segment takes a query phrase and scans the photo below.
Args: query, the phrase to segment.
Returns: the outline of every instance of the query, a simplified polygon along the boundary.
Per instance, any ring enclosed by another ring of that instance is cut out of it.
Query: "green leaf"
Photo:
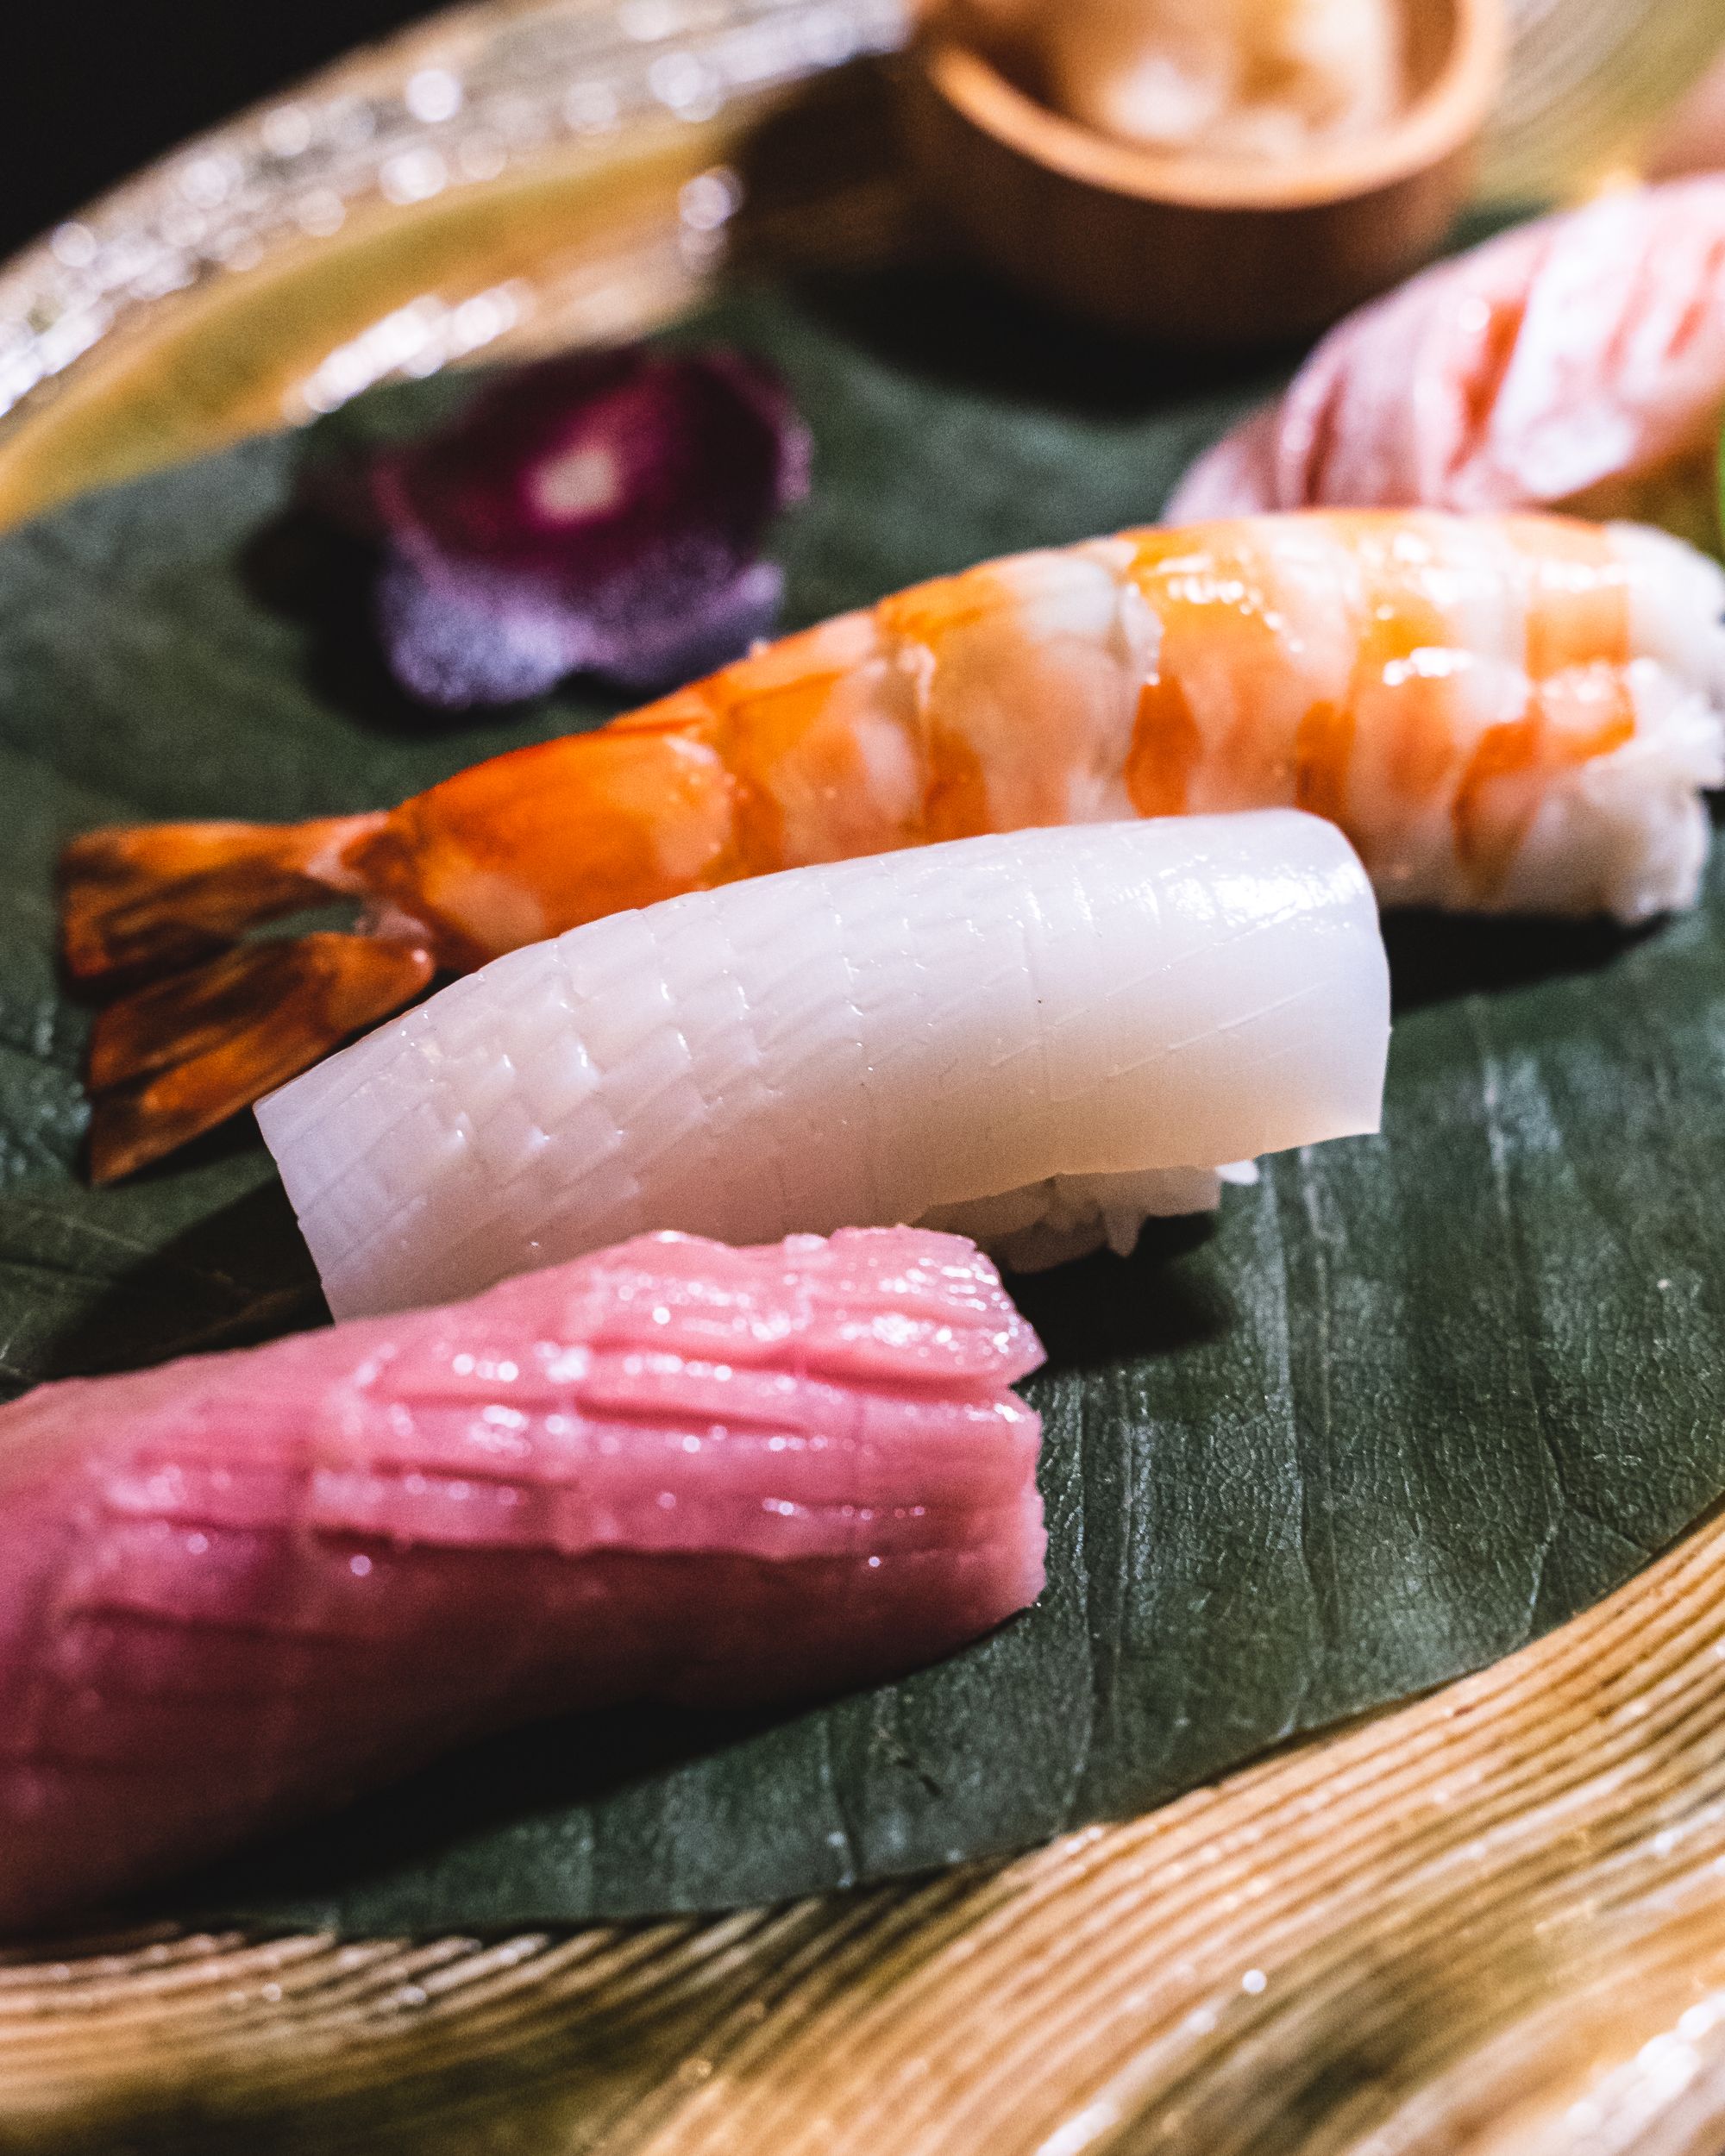
[[[1725,1218],[1712,1179],[1725,1150],[1725,887],[1705,910],[1647,937],[1413,919],[1391,930],[1399,1006],[1385,1135],[1276,1160],[1256,1190],[1230,1193],[1218,1224],[1165,1227],[1127,1264],[1101,1257],[1022,1285],[1054,1360],[1030,1388],[1045,1417],[1052,1582],[1036,1611],[939,1669],[819,1710],[743,1722],[642,1710],[532,1730],[485,1745],[178,1891],[168,1905],[380,1927],[478,1925],[749,1902],[1009,1848],[1167,1796],[1287,1737],[1433,1684],[1510,1650],[1613,1587],[1725,1490]],[[51,955],[51,862],[64,835],[103,819],[145,814],[295,816],[386,802],[486,751],[604,716],[593,699],[567,694],[497,726],[410,731],[341,609],[304,605],[307,540],[280,520],[302,444],[272,440],[70,509],[0,544],[0,786],[9,934],[0,952],[0,1363],[12,1385],[265,1334],[319,1317],[315,1282],[264,1154],[237,1126],[127,1188],[92,1194],[75,1176],[81,1018],[57,993]],[[807,620],[986,555],[1139,520],[1258,385],[1152,377],[1145,358],[1035,327],[961,285],[906,280],[734,298],[718,326],[772,354],[790,376],[819,444],[815,498],[783,534],[795,617]]]

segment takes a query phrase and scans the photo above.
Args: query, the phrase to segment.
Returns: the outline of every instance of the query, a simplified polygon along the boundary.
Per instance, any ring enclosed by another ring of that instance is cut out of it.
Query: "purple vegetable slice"
[[[449,425],[405,444],[374,451],[343,487],[384,546],[374,607],[387,658],[401,685],[424,703],[451,709],[514,701],[543,692],[573,672],[595,673],[633,691],[662,688],[724,663],[775,626],[783,590],[782,571],[760,555],[772,518],[807,492],[809,441],[781,382],[758,362],[724,349],[670,355],[633,348],[556,359],[510,373],[480,392]]]

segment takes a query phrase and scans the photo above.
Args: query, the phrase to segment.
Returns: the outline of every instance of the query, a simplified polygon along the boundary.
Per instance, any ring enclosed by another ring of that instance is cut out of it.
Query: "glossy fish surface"
[[[900,1673],[982,1633],[1035,1599],[1044,1579],[1038,1418],[1008,1388],[1042,1360],[1039,1344],[972,1244],[931,1232],[862,1231],[749,1250],[662,1236],[518,1280],[467,1304],[343,1326],[126,1376],[47,1385],[0,1411],[0,1925],[35,1922],[190,1862],[406,1771],[462,1739],[541,1715],[643,1697],[713,1707],[810,1697]]]

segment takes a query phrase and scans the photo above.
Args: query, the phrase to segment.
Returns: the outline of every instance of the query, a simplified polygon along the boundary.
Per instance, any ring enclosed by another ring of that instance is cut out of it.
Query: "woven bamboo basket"
[[[1402,1709],[1292,1750],[1140,1820],[1085,1831],[1018,1861],[724,1919],[489,1938],[259,1937],[165,1928],[0,1951],[0,2147],[44,2156],[227,2150],[607,2156],[1080,2156],[1264,2151],[1698,2156],[1725,2145],[1725,1524],[1711,1520],[1597,1609],[1495,1667]],[[914,220],[861,59],[893,50],[908,28],[898,0],[732,0],[643,15],[630,0],[493,0],[351,60],[145,172],[0,273],[0,521],[261,429],[296,423],[389,376],[643,330],[687,309],[727,261],[871,263],[915,244]],[[1635,170],[1662,115],[1725,45],[1717,0],[1520,0],[1508,91],[1484,151],[1482,189],[1496,203],[1563,199]]]

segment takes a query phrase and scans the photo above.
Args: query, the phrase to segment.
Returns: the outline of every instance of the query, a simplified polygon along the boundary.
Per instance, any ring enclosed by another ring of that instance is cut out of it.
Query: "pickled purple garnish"
[[[638,347],[555,359],[511,372],[486,388],[449,424],[415,440],[370,452],[349,487],[384,550],[375,595],[375,616],[392,673],[414,698],[446,710],[512,702],[544,692],[571,674],[595,674],[630,692],[652,693],[725,663],[775,626],[782,595],[783,571],[761,554],[772,519],[807,492],[809,439],[778,379],[757,361],[726,349],[668,354]]]

